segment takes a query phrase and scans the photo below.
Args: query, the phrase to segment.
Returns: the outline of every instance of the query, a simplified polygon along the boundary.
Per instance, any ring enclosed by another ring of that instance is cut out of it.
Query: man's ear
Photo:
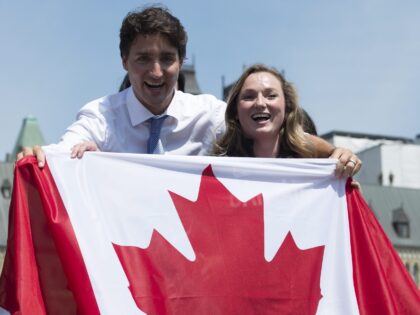
[[[127,71],[128,71],[127,66],[127,58],[123,57],[121,60],[122,62],[123,68]]]

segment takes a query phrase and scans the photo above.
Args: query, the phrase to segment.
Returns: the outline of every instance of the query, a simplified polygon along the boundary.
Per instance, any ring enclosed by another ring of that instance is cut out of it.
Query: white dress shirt
[[[138,153],[146,153],[150,122],[146,121],[154,115],[143,106],[135,96],[131,87],[121,92],[95,100],[87,104],[78,112],[76,121],[68,128],[58,144],[59,147],[69,149],[74,145],[86,141],[92,141],[96,143],[100,151],[109,152]],[[160,137],[155,153],[183,155],[207,155],[211,150],[214,142],[225,130],[224,113],[225,115],[226,104],[211,95],[193,95],[179,91],[176,91],[170,104],[164,114],[168,115],[164,122],[161,130]]]

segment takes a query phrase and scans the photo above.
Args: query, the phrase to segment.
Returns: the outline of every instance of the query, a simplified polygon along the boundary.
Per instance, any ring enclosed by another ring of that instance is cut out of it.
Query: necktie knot
[[[164,121],[168,116],[167,115],[163,115],[163,116],[156,117],[152,117],[149,119],[150,123],[150,133],[148,141],[147,152],[149,154],[153,153],[155,151],[160,135],[161,128]]]

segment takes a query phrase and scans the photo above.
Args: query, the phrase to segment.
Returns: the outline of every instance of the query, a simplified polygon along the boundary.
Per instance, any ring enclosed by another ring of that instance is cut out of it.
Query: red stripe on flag
[[[93,315],[100,314],[78,243],[66,210],[59,194],[53,178],[47,165],[41,170],[37,165],[36,159],[32,157],[19,161],[16,166],[13,193],[10,212],[8,241],[4,267],[0,280],[0,305],[13,314],[29,315],[56,314],[86,314]]]
[[[394,314],[398,315],[411,314],[419,314],[420,306],[420,291],[418,290],[398,255],[376,218],[358,191],[352,188],[349,180],[346,187],[351,242],[354,285],[360,313],[361,315],[370,314]]]

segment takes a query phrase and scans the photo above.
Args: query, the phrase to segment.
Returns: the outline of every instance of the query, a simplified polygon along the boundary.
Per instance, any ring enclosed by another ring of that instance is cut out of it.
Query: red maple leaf
[[[170,191],[171,196],[196,255],[196,261],[189,261],[156,231],[154,231],[149,247],[145,249],[129,246],[114,246],[130,284],[130,290],[139,309],[150,314],[315,314],[321,297],[320,286],[320,275],[324,250],[324,246],[301,250],[296,245],[290,231],[272,261],[268,263],[264,257],[264,247],[263,196],[260,194],[244,203],[231,194],[215,177],[209,165],[203,172],[197,201],[193,202]]]

